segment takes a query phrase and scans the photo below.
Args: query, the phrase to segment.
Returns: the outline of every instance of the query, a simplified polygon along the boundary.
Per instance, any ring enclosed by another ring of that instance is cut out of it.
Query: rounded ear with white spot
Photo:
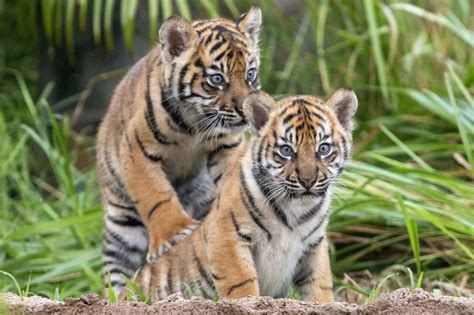
[[[248,12],[241,15],[237,22],[238,28],[243,32],[248,34],[254,43],[258,43],[258,37],[262,20],[262,15],[261,11],[259,7],[253,6]]]
[[[193,47],[197,46],[197,34],[190,22],[183,18],[178,16],[172,16],[165,21],[160,28],[159,33],[159,41],[161,45],[163,54],[166,61],[170,61],[185,54],[186,52],[191,51]]]
[[[334,111],[338,120],[344,129],[349,132],[352,132],[353,128],[353,118],[357,110],[358,106],[358,101],[356,96],[353,90],[347,88],[343,88],[337,90],[329,99],[326,104],[330,106]]]
[[[246,118],[249,123],[252,133],[257,134],[263,129],[267,123],[269,119],[272,109],[276,107],[276,104],[272,97],[266,93],[262,91],[259,91],[249,94],[243,103],[243,108],[244,114]]]

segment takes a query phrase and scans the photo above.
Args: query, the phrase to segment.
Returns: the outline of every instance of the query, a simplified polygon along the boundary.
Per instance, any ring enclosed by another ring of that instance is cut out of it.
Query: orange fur
[[[171,17],[160,27],[159,45],[133,66],[117,87],[112,98],[109,109],[98,133],[97,156],[99,167],[99,179],[105,212],[104,221],[104,281],[108,283],[108,273],[112,274],[112,285],[118,292],[125,283],[120,274],[131,276],[143,262],[146,254],[149,261],[154,260],[187,237],[196,226],[196,220],[207,213],[220,185],[220,179],[230,153],[239,146],[246,123],[242,110],[243,99],[251,92],[260,88],[257,71],[259,64],[258,37],[261,15],[259,8],[253,8],[236,23],[225,19],[202,20],[191,23],[179,17]],[[196,196],[190,198],[187,191],[197,191]]]
[[[349,158],[352,141],[352,118],[357,107],[357,100],[353,92],[348,90],[339,90],[326,102],[311,96],[300,96],[285,98],[276,104],[263,92],[250,95],[243,106],[251,124],[253,137],[235,153],[226,173],[220,194],[214,203],[211,211],[197,230],[186,240],[179,244],[157,261],[143,267],[137,280],[144,293],[154,300],[176,292],[188,293],[186,287],[196,289],[193,293],[211,297],[217,293],[220,298],[238,298],[250,295],[271,295],[277,297],[285,296],[293,284],[304,299],[324,303],[333,301],[331,272],[325,231],[327,225],[332,181],[340,174]],[[282,138],[294,147],[293,156],[283,154]],[[327,143],[331,143],[330,152],[322,148]],[[297,184],[287,183],[293,178]],[[298,187],[291,191],[289,187]]]

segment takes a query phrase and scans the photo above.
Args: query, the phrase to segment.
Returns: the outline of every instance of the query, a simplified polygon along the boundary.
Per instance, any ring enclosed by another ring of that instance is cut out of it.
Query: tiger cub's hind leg
[[[134,206],[108,200],[104,202],[105,214],[103,236],[103,254],[104,284],[105,292],[110,284],[117,297],[126,283],[126,278],[132,278],[134,274],[145,261],[148,245],[147,231],[138,214]]]

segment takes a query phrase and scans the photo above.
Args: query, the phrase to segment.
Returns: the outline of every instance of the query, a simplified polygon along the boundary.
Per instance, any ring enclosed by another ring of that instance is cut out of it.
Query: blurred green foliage
[[[373,298],[374,292],[405,286],[415,287],[418,279],[426,289],[438,288],[448,294],[469,295],[473,287],[474,261],[474,153],[474,32],[473,4],[470,0],[416,1],[405,2],[368,0],[352,1],[205,1],[157,1],[70,0],[14,1],[0,0],[0,216],[0,269],[10,274],[18,281],[20,288],[8,277],[0,274],[0,290],[21,290],[58,298],[101,291],[101,211],[93,161],[94,139],[73,132],[67,118],[51,111],[56,106],[48,101],[53,82],[38,91],[39,49],[45,47],[54,52],[57,47],[67,47],[67,56],[51,54],[51,58],[67,58],[72,65],[80,55],[73,45],[77,34],[88,34],[92,45],[103,45],[111,50],[118,49],[112,32],[120,32],[126,48],[131,51],[138,35],[154,43],[159,24],[174,12],[189,18],[224,16],[234,18],[254,4],[261,6],[264,19],[261,40],[262,61],[261,74],[263,88],[277,98],[292,94],[328,95],[338,87],[351,86],[359,97],[358,126],[355,133],[354,161],[341,181],[335,195],[330,227],[332,243],[331,249],[338,296],[345,299],[353,292],[362,297]],[[140,32],[135,19],[144,13],[149,23],[146,34]],[[114,18],[120,20],[120,29],[114,29]]]

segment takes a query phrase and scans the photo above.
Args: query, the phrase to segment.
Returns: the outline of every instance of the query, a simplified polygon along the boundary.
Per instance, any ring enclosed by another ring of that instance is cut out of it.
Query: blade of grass
[[[398,201],[399,209],[403,214],[404,219],[407,231],[408,231],[410,242],[415,260],[417,269],[417,273],[420,274],[421,270],[420,251],[420,245],[419,240],[417,223],[415,219],[409,217],[409,216],[402,198],[400,194],[398,194]]]
[[[378,77],[381,87],[384,102],[386,106],[392,106],[389,101],[389,94],[387,86],[387,73],[385,67],[385,61],[383,57],[381,44],[379,36],[377,30],[378,28],[375,15],[375,6],[374,0],[363,0],[366,18],[368,24],[369,30],[369,34],[371,41],[372,50],[375,57],[375,61],[377,70]]]
[[[100,45],[101,41],[101,36],[102,32],[101,28],[102,14],[102,4],[103,0],[94,0],[93,21],[93,33],[94,41],[97,46]]]
[[[120,18],[123,36],[126,48],[130,53],[133,49],[133,44],[134,24],[135,16],[138,3],[137,0],[129,0],[127,1],[122,1],[121,3]]]
[[[75,63],[74,37],[74,20],[75,6],[75,2],[73,1],[67,1],[66,4],[65,30],[66,45],[67,49],[68,61],[70,65],[74,65]]]
[[[230,12],[233,17],[236,18],[240,15],[239,12],[239,10],[236,5],[234,1],[232,0],[224,0],[224,4],[225,3],[227,8]]]
[[[192,18],[191,13],[188,2],[187,0],[176,0],[176,2],[175,2],[178,9],[178,11],[180,15],[188,20],[191,20]]]
[[[88,0],[78,0],[79,8],[79,30],[83,32],[87,30],[87,20]]]
[[[471,172],[474,176],[474,165],[473,152],[470,143],[469,138],[463,124],[461,123],[460,118],[460,112],[454,94],[452,85],[447,73],[445,73],[445,82],[448,93],[449,98],[452,105],[454,109],[455,115],[458,125],[459,133],[463,144],[465,149],[464,150],[469,162],[471,168]]]
[[[157,0],[149,0],[148,2],[149,24],[149,40],[150,44],[154,44],[156,41],[158,34],[158,24],[159,4]]]
[[[171,0],[163,0],[161,1],[162,7],[163,17],[163,21],[170,17],[172,14],[172,4]]]
[[[444,16],[439,15],[432,13],[412,4],[406,3],[395,3],[391,5],[394,10],[400,10],[420,17],[425,19],[429,21],[443,26],[447,28],[464,41],[473,48],[474,46],[474,33],[463,26],[464,25],[455,24]]]
[[[53,21],[55,5],[55,0],[42,0],[41,3],[41,9],[43,22],[43,26],[46,37],[51,44],[53,41],[53,31],[54,19]]]
[[[113,14],[115,2],[115,0],[105,0],[104,19],[104,23],[105,43],[106,49],[111,52],[114,48],[113,35]]]
[[[217,2],[210,0],[200,0],[200,3],[205,10],[206,10],[207,14],[210,18],[216,18],[220,16]]]
[[[19,285],[19,284],[13,275],[5,271],[1,270],[0,269],[0,274],[4,274],[2,275],[9,277],[13,282],[17,290],[19,296],[23,296],[22,291]]]
[[[388,137],[396,144],[409,156],[419,165],[424,169],[428,171],[433,171],[433,168],[430,166],[415,153],[407,146],[401,141],[390,131],[384,126],[380,123],[379,127],[383,132]]]

